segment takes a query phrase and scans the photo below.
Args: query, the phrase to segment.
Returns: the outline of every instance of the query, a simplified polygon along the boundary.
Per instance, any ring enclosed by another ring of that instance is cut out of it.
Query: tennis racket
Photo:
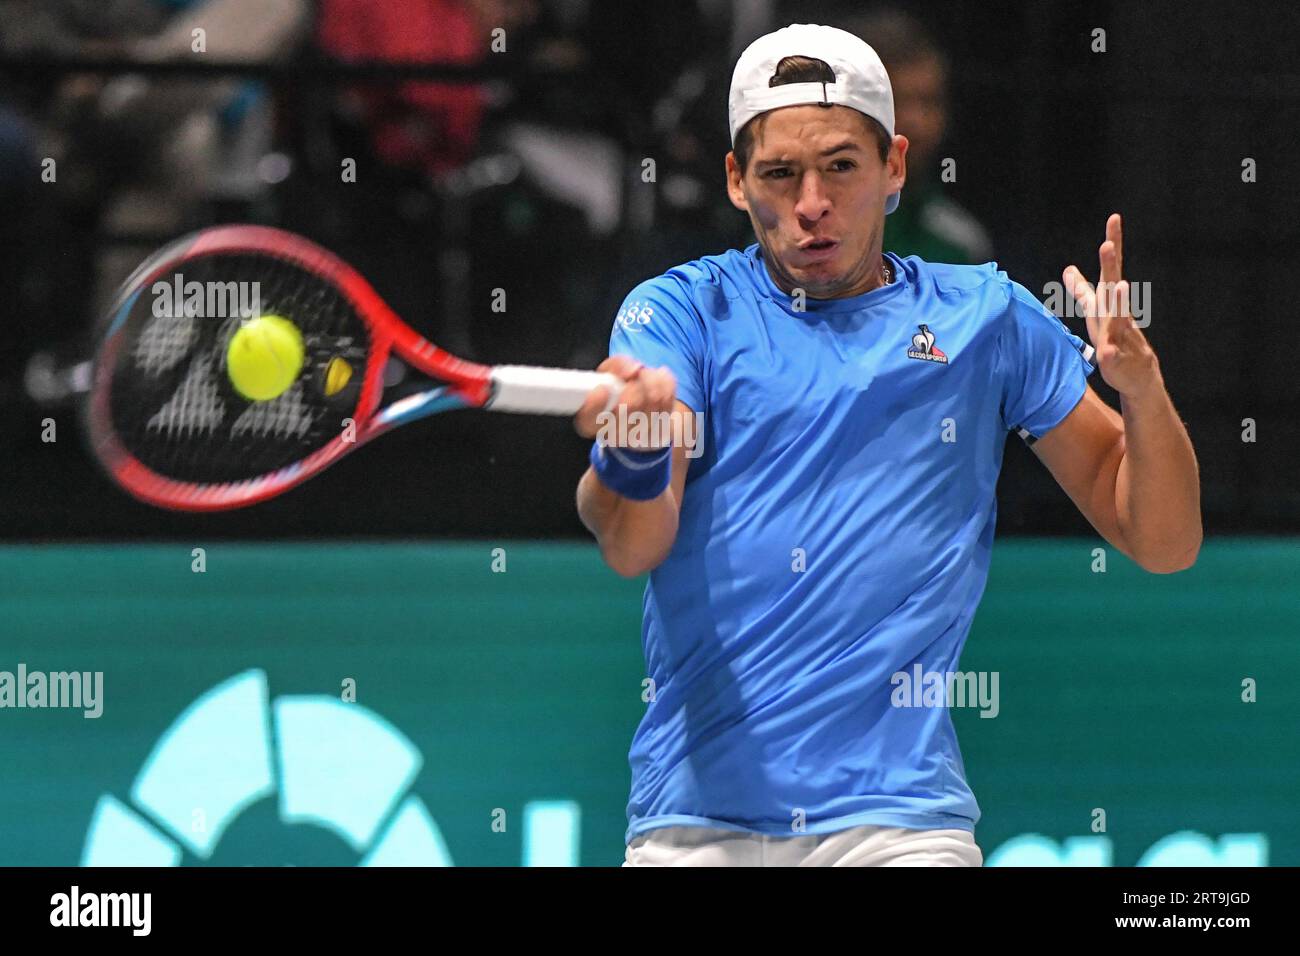
[[[597,372],[506,365],[490,367],[462,360],[432,344],[400,320],[361,275],[329,251],[297,235],[267,227],[232,225],[202,230],[174,242],[147,259],[124,284],[114,303],[94,361],[87,419],[92,448],[113,479],[131,495],[154,506],[181,511],[215,511],[252,505],[287,491],[391,428],[443,411],[473,408],[538,415],[573,416],[596,386],[609,386],[611,407],[623,383],[615,376]],[[232,383],[227,366],[230,338],[251,318],[240,297],[249,289],[260,314],[288,319],[301,333],[302,367],[288,388],[268,400],[250,400]],[[441,384],[393,400],[383,408],[384,369],[392,355]]]

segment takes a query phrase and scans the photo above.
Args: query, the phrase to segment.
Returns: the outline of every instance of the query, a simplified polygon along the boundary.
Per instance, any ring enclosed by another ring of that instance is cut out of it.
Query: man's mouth
[[[824,238],[801,241],[798,247],[799,251],[804,259],[808,261],[819,261],[830,257],[838,247],[838,241]]]

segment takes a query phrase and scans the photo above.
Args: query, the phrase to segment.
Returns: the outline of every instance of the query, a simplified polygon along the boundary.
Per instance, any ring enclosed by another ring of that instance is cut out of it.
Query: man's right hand
[[[650,415],[657,413],[668,414],[674,412],[676,383],[672,372],[665,367],[650,368],[628,356],[616,355],[608,358],[598,366],[597,371],[612,373],[625,381],[620,395],[615,396],[617,406],[626,406],[625,413],[640,412]],[[588,396],[574,418],[575,430],[585,438],[594,439],[601,425],[599,417],[610,403],[609,389],[605,386],[597,386]]]

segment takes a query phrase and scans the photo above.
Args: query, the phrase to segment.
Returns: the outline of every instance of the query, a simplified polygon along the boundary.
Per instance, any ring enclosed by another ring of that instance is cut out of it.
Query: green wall
[[[100,795],[109,794],[185,851],[183,863],[354,864],[368,849],[327,826],[283,821],[274,798],[258,797],[233,818],[206,859],[134,797],[133,784],[160,737],[197,698],[238,675],[264,676],[272,701],[319,701],[336,710],[345,680],[355,681],[354,713],[406,739],[422,761],[392,796],[384,827],[404,795],[417,797],[457,865],[518,865],[526,859],[565,861],[565,827],[576,827],[576,861],[586,865],[621,863],[628,774],[626,751],[641,709],[640,581],[624,581],[604,568],[590,545],[523,542],[339,543],[292,545],[202,544],[207,570],[195,573],[191,545],[27,546],[0,548],[0,671],[103,671],[103,715],[93,720],[72,709],[0,708],[0,865],[69,865],[81,862]],[[988,858],[1020,834],[1041,834],[1022,853],[1074,852],[1074,861],[1133,865],[1162,837],[1196,830],[1216,852],[1234,846],[1231,834],[1253,834],[1241,852],[1272,864],[1300,865],[1300,726],[1294,703],[1300,684],[1300,550],[1293,541],[1214,541],[1191,571],[1168,577],[1146,575],[1113,551],[1104,574],[1093,571],[1095,542],[1005,540],[997,543],[988,587],[961,668],[999,672],[1000,713],[985,720],[973,709],[954,711],[968,772],[984,814],[976,835]],[[310,780],[343,814],[357,779],[386,772],[364,732],[349,745],[362,748]],[[158,762],[150,781],[157,787],[164,771],[193,782],[208,768],[222,779],[247,756],[211,729],[198,766]],[[276,751],[270,772],[339,756],[328,740],[300,740],[294,759]],[[190,831],[215,825],[214,807],[194,807]],[[562,800],[530,828],[525,807]],[[1242,702],[1245,678],[1257,681],[1257,702]],[[1105,834],[1091,830],[1097,808],[1105,811]]]

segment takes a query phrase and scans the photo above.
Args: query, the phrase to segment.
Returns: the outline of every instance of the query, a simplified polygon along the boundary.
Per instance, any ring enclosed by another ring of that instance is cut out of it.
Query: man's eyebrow
[[[819,157],[824,158],[839,152],[846,151],[862,152],[862,148],[859,144],[851,140],[847,140],[820,152]],[[773,159],[758,160],[755,165],[760,166],[788,165],[794,162],[794,159],[777,158]]]
[[[848,140],[823,151],[819,154],[822,157],[826,157],[838,152],[845,151],[861,151],[859,144],[852,140]]]

